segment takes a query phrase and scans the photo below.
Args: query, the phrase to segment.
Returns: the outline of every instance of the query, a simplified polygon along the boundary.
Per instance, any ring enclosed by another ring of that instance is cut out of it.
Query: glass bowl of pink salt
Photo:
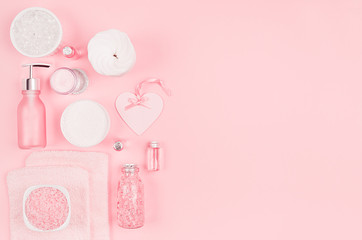
[[[65,95],[72,94],[79,94],[85,91],[88,85],[89,80],[86,74],[83,70],[79,69],[72,69],[64,67],[57,69],[52,75],[50,79],[50,84],[52,89],[57,93]]]

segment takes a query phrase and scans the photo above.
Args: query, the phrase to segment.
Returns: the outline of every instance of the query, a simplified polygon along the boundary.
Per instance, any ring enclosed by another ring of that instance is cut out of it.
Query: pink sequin
[[[50,230],[54,230],[59,228],[65,223],[67,219],[69,214],[69,210],[68,201],[66,197],[63,192],[56,188],[52,187],[41,187],[32,191],[28,196],[25,203],[25,213],[27,218],[31,225],[40,230],[45,231]]]

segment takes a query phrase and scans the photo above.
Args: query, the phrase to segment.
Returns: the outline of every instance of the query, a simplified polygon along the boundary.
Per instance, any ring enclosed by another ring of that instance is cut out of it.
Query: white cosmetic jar
[[[25,56],[30,57],[44,57],[53,54],[58,48],[62,39],[62,28],[59,19],[50,11],[44,8],[35,7],[25,9],[16,15],[10,27],[10,35],[11,41],[16,50]]]

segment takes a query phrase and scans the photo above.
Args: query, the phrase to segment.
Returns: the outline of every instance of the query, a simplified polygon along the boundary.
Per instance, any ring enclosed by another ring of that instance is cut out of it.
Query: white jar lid
[[[32,7],[24,10],[17,14],[12,23],[10,29],[10,36],[13,46],[22,54],[29,57],[43,57],[52,54],[60,45],[62,37],[62,28],[59,20],[52,12],[44,8]]]
[[[110,128],[110,118],[108,113],[104,107],[100,104],[94,101],[90,100],[80,100],[69,105],[64,111],[61,117],[61,130],[65,138],[72,144],[79,147],[90,147],[98,144],[104,140],[108,133]]]

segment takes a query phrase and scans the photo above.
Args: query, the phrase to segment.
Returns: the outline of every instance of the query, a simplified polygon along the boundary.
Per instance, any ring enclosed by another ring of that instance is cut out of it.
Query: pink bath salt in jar
[[[139,169],[136,164],[124,164],[118,186],[117,193],[117,221],[119,226],[124,228],[131,229],[139,228],[143,226],[145,220],[144,197],[144,187],[143,183],[138,175]]]
[[[60,94],[66,95],[71,94],[79,94],[85,91],[88,85],[89,80],[87,76],[83,70],[79,69],[72,69],[64,67],[57,69],[52,75],[50,79],[50,84],[52,89],[56,92]]]
[[[55,231],[64,229],[69,224],[70,220],[71,211],[70,206],[70,199],[68,191],[64,188],[60,186],[48,186],[45,185],[41,186],[34,186],[27,189],[24,195],[23,204],[24,218],[24,222],[27,227],[32,230],[40,232],[49,231]]]

